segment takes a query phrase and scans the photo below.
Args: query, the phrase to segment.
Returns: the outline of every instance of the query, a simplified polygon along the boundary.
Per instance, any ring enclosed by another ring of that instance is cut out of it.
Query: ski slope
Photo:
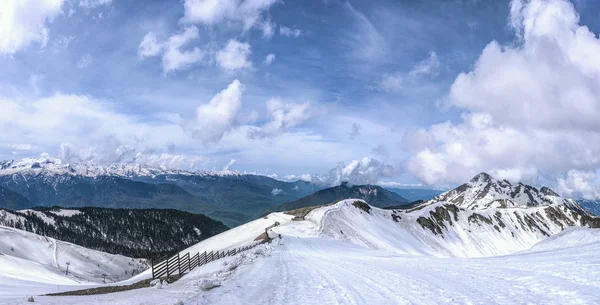
[[[12,228],[0,226],[0,292],[0,299],[15,295],[22,295],[26,291],[30,293],[44,293],[77,289],[98,285],[104,281],[109,283],[125,280],[131,277],[132,273],[144,271],[148,267],[143,261],[119,255],[115,255],[89,249],[69,243]],[[69,264],[69,275],[65,275],[68,262]]]
[[[461,240],[459,235],[449,238],[444,246],[444,238],[424,230],[405,214],[397,214],[403,218],[394,222],[388,211],[374,208],[368,213],[352,206],[352,199],[317,209],[309,213],[303,221],[293,221],[290,215],[275,213],[202,242],[182,252],[195,252],[231,248],[251,243],[267,227],[279,222],[270,232],[271,237],[282,236],[269,244],[259,246],[249,251],[199,267],[167,287],[153,287],[105,295],[57,297],[36,297],[37,304],[175,304],[423,304],[597,304],[600,296],[600,230],[574,227],[534,243],[533,237],[510,254],[481,257],[465,257],[462,252],[453,253],[451,249],[461,243],[468,248],[486,247],[487,243],[469,244],[469,239]],[[26,304],[26,298],[5,298],[7,304]],[[500,233],[495,236],[501,241],[506,238]],[[521,232],[526,236],[534,236],[533,232]],[[492,241],[489,245],[501,245]]]

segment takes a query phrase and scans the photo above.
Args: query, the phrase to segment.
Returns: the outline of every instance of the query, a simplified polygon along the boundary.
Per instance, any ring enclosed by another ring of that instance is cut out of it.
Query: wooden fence
[[[152,274],[153,279],[161,278],[165,276],[168,277],[176,273],[180,275],[192,270],[195,268],[216,260],[222,258],[234,255],[251,249],[266,241],[262,241],[249,246],[223,251],[211,251],[207,253],[206,251],[202,253],[199,252],[191,256],[189,252],[184,255],[177,254],[171,257],[165,257],[158,259],[156,264],[153,259],[151,262]]]

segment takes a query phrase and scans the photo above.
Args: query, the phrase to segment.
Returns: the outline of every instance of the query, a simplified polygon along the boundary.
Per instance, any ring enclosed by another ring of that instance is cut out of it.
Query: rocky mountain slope
[[[75,209],[65,209],[54,207],[22,210],[17,211],[0,209],[0,225],[23,230],[69,242],[92,249],[110,253],[143,258],[157,257],[181,249],[229,229],[220,222],[211,219],[203,215],[189,213],[176,210],[154,209],[112,209],[87,207]]]
[[[410,203],[408,200],[397,194],[389,191],[382,187],[373,185],[354,185],[352,186],[347,183],[342,183],[341,185],[321,190],[295,201],[285,203],[280,206],[279,210],[291,210],[305,207],[322,205],[352,198],[362,199],[377,207],[385,207],[405,205]]]

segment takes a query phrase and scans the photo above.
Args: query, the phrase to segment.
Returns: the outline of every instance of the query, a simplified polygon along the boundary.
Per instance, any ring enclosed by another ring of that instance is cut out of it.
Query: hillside
[[[127,279],[145,270],[148,266],[144,260],[106,253],[89,249],[70,243],[12,228],[0,226],[0,284],[3,278],[11,278],[15,280],[39,282],[51,284],[71,285],[79,283],[96,282],[114,282]],[[69,269],[68,275],[66,274],[67,264]]]
[[[87,207],[74,209],[54,208],[40,208],[16,211],[0,209],[0,225],[11,227],[73,243],[88,248],[110,253],[134,257],[156,257],[179,250],[222,232],[228,229],[225,225],[206,216],[176,210],[158,209],[116,209]]]
[[[371,185],[357,185],[351,186],[346,183],[342,183],[341,185],[321,190],[309,195],[295,201],[283,203],[278,210],[291,210],[305,207],[322,205],[339,201],[346,199],[355,198],[362,199],[377,207],[384,207],[405,205],[410,203],[408,200],[397,194],[389,191],[379,186]]]
[[[32,206],[31,202],[26,198],[20,194],[3,187],[0,187],[0,202],[2,207],[11,208],[26,208]]]

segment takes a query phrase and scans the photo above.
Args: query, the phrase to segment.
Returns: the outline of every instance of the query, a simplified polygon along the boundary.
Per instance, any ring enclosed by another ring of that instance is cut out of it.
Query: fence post
[[[169,279],[170,272],[169,271],[169,263],[170,257],[167,257],[166,265],[166,269],[167,279]]]
[[[152,273],[152,278],[155,279],[154,264],[154,259],[150,259],[151,263]]]

